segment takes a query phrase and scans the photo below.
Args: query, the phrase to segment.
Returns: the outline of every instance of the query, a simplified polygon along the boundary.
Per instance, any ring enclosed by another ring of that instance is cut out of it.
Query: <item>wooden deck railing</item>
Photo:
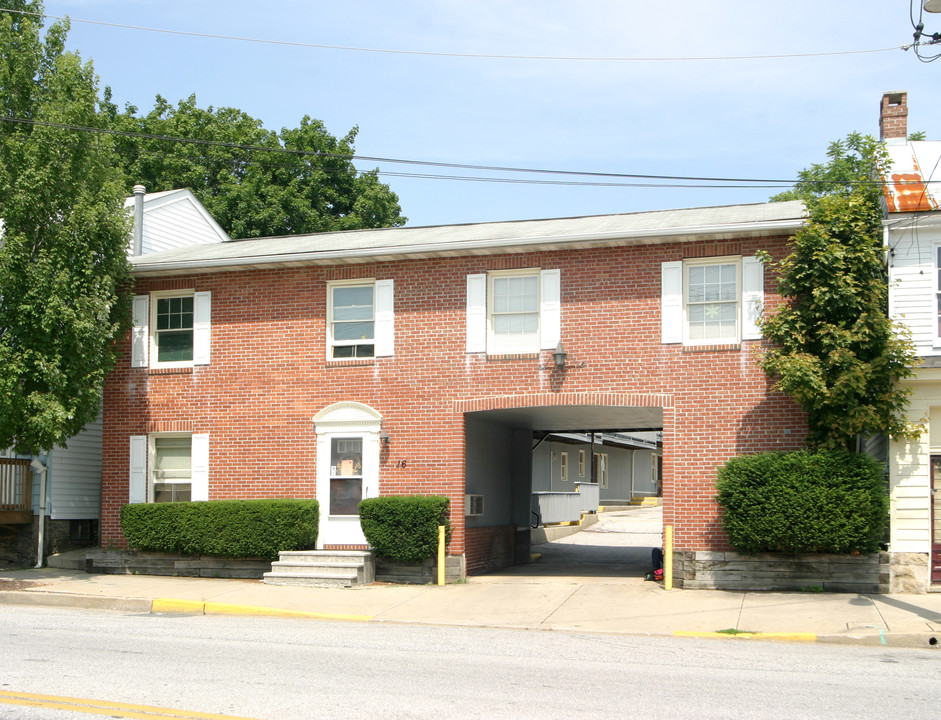
[[[0,523],[6,523],[15,524],[32,522],[32,472],[29,459],[22,459],[0,458]]]

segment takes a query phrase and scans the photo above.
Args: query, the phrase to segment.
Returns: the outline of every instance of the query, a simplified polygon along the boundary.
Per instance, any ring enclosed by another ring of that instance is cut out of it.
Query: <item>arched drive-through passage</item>
[[[672,397],[658,395],[616,398],[633,404],[604,404],[580,397],[565,405],[561,397],[547,398],[547,404],[522,404],[521,398],[488,399],[488,409],[464,409],[465,441],[465,490],[468,496],[465,523],[468,575],[497,571],[526,576],[622,577],[638,578],[651,569],[651,548],[659,545],[662,531],[662,495],[670,479],[662,474],[664,449],[669,453],[672,417]],[[605,507],[607,512],[588,517],[581,532],[572,533],[564,518],[577,521],[578,511],[572,516],[572,502]],[[656,498],[657,505],[628,509],[629,500],[644,497]],[[542,556],[535,562],[530,562],[534,553]]]

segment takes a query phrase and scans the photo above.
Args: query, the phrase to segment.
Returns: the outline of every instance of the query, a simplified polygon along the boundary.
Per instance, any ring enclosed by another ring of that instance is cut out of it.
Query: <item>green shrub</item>
[[[436,555],[438,543],[438,526],[444,525],[446,529],[446,543],[450,538],[451,527],[448,518],[449,498],[441,496],[386,496],[364,500],[358,505],[362,530],[368,542],[377,555],[397,562],[419,562]]]
[[[718,473],[718,501],[724,511],[723,526],[734,549],[748,553],[781,551],[791,553],[869,553],[877,551],[883,538],[888,516],[888,502],[882,465],[868,456],[839,450],[776,452],[733,458]]]
[[[319,517],[319,506],[317,500],[219,500],[203,502],[155,503],[125,505],[121,511],[122,530],[131,547],[140,550],[192,555],[275,558],[280,550],[300,550],[314,547],[316,543]]]

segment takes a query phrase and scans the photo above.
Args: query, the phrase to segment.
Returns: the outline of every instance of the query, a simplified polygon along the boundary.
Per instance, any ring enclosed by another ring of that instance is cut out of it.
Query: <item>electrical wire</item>
[[[185,138],[103,128],[47,122],[22,118],[0,117],[0,122],[84,132],[155,141],[217,147],[252,152],[287,155],[299,157],[335,158],[352,162],[356,161],[490,172],[543,175],[555,175],[602,178],[606,181],[619,180],[643,180],[670,181],[670,184],[644,186],[663,187],[748,187],[778,189],[788,189],[798,181],[791,179],[782,179],[619,173],[531,168],[431,161],[294,149],[227,142],[194,138]],[[478,178],[412,173],[394,173],[380,170],[380,174],[402,177],[433,178],[504,182],[503,178]],[[847,182],[822,180],[837,185],[851,184],[856,186],[881,185],[881,181],[865,180]],[[605,186],[605,182],[565,181],[554,184],[598,186]],[[553,184],[549,181],[527,180],[531,184]],[[618,186],[633,187],[638,186],[627,183],[617,183]],[[696,185],[677,185],[678,182],[697,183]]]
[[[110,22],[31,12],[0,7],[1,11],[95,25],[200,38],[338,51],[432,57],[495,60],[555,61],[564,62],[672,62],[792,59],[879,53],[907,48],[900,46],[860,50],[728,56],[634,56],[567,56],[465,53],[434,51],[404,50],[297,42],[175,30]]]

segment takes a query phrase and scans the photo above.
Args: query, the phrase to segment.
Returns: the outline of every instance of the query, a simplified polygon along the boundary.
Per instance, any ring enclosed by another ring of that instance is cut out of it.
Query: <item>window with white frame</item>
[[[130,436],[130,454],[129,503],[155,502],[184,502],[194,500],[208,500],[209,435],[205,434],[189,433],[157,433],[149,435]]]
[[[131,358],[133,367],[186,367],[208,364],[210,360],[211,293],[188,290],[154,292],[150,295],[135,296],[133,304],[132,349]]]
[[[595,455],[596,469],[595,480],[601,488],[608,488],[608,461],[609,457],[607,453],[600,453]]]
[[[504,270],[467,276],[467,352],[486,352],[490,354],[533,354],[546,349],[553,350],[561,339],[560,271],[556,269],[545,270],[529,268],[517,270]]]
[[[936,251],[936,308],[935,312],[936,318],[936,338],[941,338],[941,246],[937,246]]]
[[[179,502],[191,500],[192,482],[192,436],[157,436],[152,438],[151,486],[153,502]]]
[[[561,481],[565,482],[569,480],[568,471],[568,462],[569,456],[568,452],[560,452],[560,475]]]
[[[328,359],[370,358],[392,354],[393,332],[393,281],[358,280],[329,283],[327,288],[328,338]]]
[[[661,301],[662,339],[664,343],[682,343],[688,345],[719,345],[736,344],[743,340],[761,339],[758,321],[763,300],[763,265],[757,257],[729,257],[696,259],[662,263],[662,296]]]
[[[580,479],[585,477],[585,468],[586,454],[585,450],[578,450],[578,471]]]

